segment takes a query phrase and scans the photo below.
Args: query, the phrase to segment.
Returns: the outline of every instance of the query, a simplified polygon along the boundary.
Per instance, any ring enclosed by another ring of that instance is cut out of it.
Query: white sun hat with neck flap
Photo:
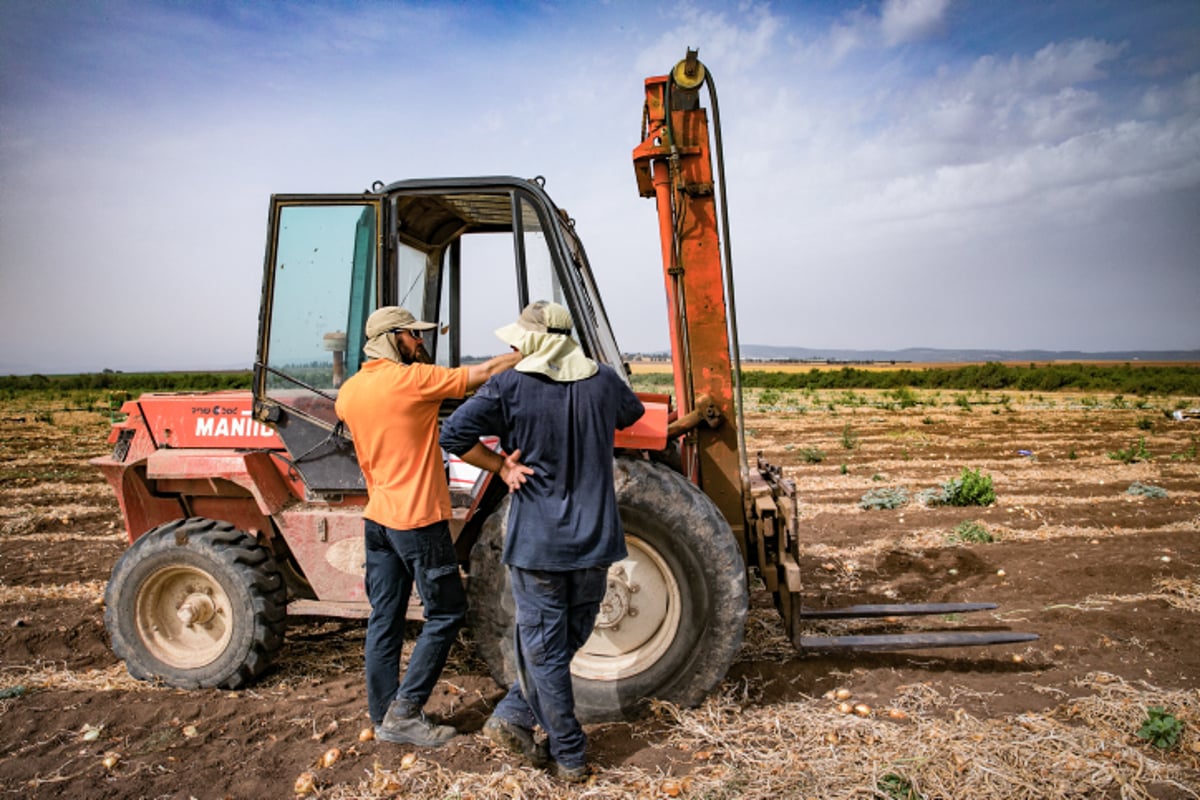
[[[525,357],[513,368],[520,372],[541,374],[560,382],[573,382],[590,377],[598,371],[597,363],[585,355],[577,342],[571,338],[572,321],[568,309],[556,303],[545,301],[537,301],[525,306],[517,321],[496,330],[496,334],[502,341],[518,350]]]

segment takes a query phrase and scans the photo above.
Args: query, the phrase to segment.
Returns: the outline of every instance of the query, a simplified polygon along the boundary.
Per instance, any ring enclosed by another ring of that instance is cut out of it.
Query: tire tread
[[[268,667],[283,642],[285,634],[287,592],[281,575],[270,553],[247,534],[229,523],[200,517],[170,521],[144,534],[118,559],[105,592],[105,620],[115,655],[124,660],[130,674],[138,680],[157,680],[182,688],[210,688],[238,689],[248,684]],[[219,673],[204,668],[174,671],[151,656],[138,637],[134,621],[126,618],[127,592],[136,594],[137,586],[127,586],[142,560],[168,553],[178,546],[221,562],[237,576],[250,597],[249,620],[252,629],[250,646],[237,664],[222,667],[218,659]]]

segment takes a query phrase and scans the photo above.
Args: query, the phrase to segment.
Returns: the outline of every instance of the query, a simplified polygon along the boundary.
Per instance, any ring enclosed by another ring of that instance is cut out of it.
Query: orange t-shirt
[[[366,362],[359,371],[340,387],[336,404],[337,415],[349,428],[354,440],[357,458],[365,478],[369,498],[363,516],[381,525],[397,529],[413,529],[451,518],[451,505],[438,438],[438,412],[442,399],[463,397],[467,389],[468,367],[450,368],[426,364],[404,365],[384,358]]]

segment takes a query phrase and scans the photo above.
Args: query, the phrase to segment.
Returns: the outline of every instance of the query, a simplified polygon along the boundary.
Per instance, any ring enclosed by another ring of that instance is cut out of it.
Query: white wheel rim
[[[139,636],[152,656],[162,662],[178,669],[195,669],[212,663],[227,649],[233,634],[231,601],[219,583],[203,570],[185,566],[170,566],[156,571],[139,588],[134,605],[136,623]]]
[[[576,676],[588,680],[615,681],[639,674],[657,663],[671,645],[679,629],[681,614],[681,596],[675,576],[662,556],[646,542],[634,536],[626,536],[628,557],[610,567],[607,592],[592,635],[572,660],[571,671]]]

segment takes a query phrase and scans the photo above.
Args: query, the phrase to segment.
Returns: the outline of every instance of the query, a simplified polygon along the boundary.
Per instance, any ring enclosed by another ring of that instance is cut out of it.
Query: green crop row
[[[742,387],[773,390],[819,390],[872,389],[902,392],[907,389],[962,391],[983,390],[1007,390],[1033,392],[1066,391],[1113,393],[1137,396],[1154,395],[1200,396],[1200,367],[1184,366],[1082,363],[1020,366],[993,363],[948,368],[896,369],[861,369],[847,366],[837,370],[779,371],[748,369],[742,371]],[[77,390],[142,392],[247,389],[251,386],[251,371],[130,373],[107,370],[102,372],[67,375],[0,376],[0,398],[23,392],[48,392]],[[634,374],[633,384],[640,389],[660,389],[673,385],[669,371]]]
[[[57,375],[0,376],[0,399],[10,398],[27,393],[42,393],[49,397],[62,396],[74,392],[127,392],[134,395],[144,392],[208,391],[252,388],[252,371],[128,373],[107,370],[100,373]]]
[[[1033,392],[1067,391],[1113,393],[1137,396],[1154,395],[1200,395],[1200,367],[1184,365],[1082,364],[1077,363],[1021,366],[995,363],[946,368],[900,369],[862,369],[851,367],[802,371],[778,371],[747,369],[742,371],[742,387],[777,390],[821,390],[862,389],[892,390],[915,389],[961,391],[984,390],[1007,390]],[[635,386],[648,388],[670,386],[672,381],[670,372],[636,373],[633,378]]]

